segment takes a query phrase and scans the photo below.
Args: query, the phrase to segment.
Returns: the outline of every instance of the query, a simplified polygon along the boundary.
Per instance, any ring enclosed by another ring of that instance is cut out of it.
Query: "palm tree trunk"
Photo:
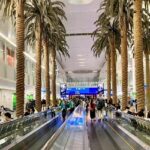
[[[111,65],[110,52],[107,52],[107,100],[109,101],[110,100],[111,88]]]
[[[126,19],[124,14],[121,18],[120,16],[120,22],[121,38],[121,59],[122,63],[121,61],[122,65],[122,110],[125,110],[127,105],[128,93],[128,59],[127,44],[127,32]]]
[[[25,29],[24,22],[24,0],[18,0],[20,1],[16,1],[16,42],[17,46],[16,51],[17,62],[16,83],[16,95],[17,99],[16,106],[16,117],[23,116],[24,112],[24,89],[25,91],[24,84],[24,80],[25,76],[24,71],[25,67],[24,66],[24,48],[24,33]]]
[[[149,66],[150,68],[149,63],[149,55],[148,51],[145,51],[145,57],[146,71],[146,86],[147,84],[146,89],[146,103],[147,111],[150,111],[150,73]]]
[[[35,69],[36,75],[35,73],[36,79],[36,83],[35,87],[36,93],[35,98],[36,96],[36,108],[39,113],[41,110],[41,25],[39,22],[36,27],[35,35],[36,37],[35,50],[36,48],[36,71]]]
[[[45,74],[46,88],[46,106],[49,107],[50,103],[50,82],[49,67],[49,57],[48,44],[47,40],[43,40],[44,53],[45,63]]]
[[[117,88],[116,73],[116,52],[115,45],[114,36],[111,38],[109,38],[109,41],[111,49],[111,69],[112,81],[112,85],[113,99],[113,104],[116,105],[117,103]]]
[[[52,100],[53,106],[56,106],[57,105],[56,98],[56,52],[54,48],[51,50],[52,65],[52,90],[51,88],[52,92]]]
[[[134,15],[133,19],[134,29],[134,39],[135,55],[135,68],[136,84],[136,89],[137,105],[137,110],[140,111],[142,109],[144,109],[145,94],[144,91],[144,81],[143,64],[143,43],[142,26],[142,19],[141,21],[142,15],[142,0],[134,0]]]

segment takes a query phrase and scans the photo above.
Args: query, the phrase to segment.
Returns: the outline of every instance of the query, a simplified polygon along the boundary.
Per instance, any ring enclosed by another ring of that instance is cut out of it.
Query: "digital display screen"
[[[66,94],[69,95],[79,95],[84,94],[82,95],[87,94],[98,94],[98,87],[94,87],[90,88],[82,87],[81,88],[79,87],[77,88],[67,88],[67,90]]]
[[[67,85],[65,84],[61,84],[60,87],[60,95],[63,96],[61,97],[66,96],[67,89]]]
[[[99,84],[98,87],[98,94],[104,94],[104,84]]]

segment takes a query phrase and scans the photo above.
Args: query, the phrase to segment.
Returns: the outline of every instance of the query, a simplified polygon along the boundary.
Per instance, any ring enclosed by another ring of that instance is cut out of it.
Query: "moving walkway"
[[[4,150],[8,149],[15,150],[21,150],[19,149],[30,150],[66,150],[73,149],[80,150],[142,150],[146,150],[150,149],[150,147],[149,146],[145,144],[144,146],[138,141],[122,130],[117,124],[117,120],[113,121],[114,120],[110,118],[111,116],[108,112],[108,116],[104,119],[100,121],[93,121],[92,123],[88,116],[87,117],[83,108],[79,106],[75,110],[70,116],[68,113],[68,119],[64,122],[62,122],[61,115],[61,113],[58,113],[56,117],[52,118],[46,116],[48,119],[40,125],[33,129],[33,128],[29,129],[32,131],[23,136],[22,132],[16,132],[16,135],[14,136],[15,140],[12,141],[14,142],[10,142],[7,146],[3,147]],[[42,118],[45,117],[44,113]],[[130,126],[129,123],[128,126]]]

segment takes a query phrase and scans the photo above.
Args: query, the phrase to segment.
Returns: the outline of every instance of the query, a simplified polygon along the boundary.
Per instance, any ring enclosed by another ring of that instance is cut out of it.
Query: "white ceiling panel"
[[[93,40],[90,35],[86,36],[80,36],[76,35],[78,36],[71,36],[67,37],[67,40],[69,47],[70,58],[62,59],[61,61],[64,68],[70,78],[75,80],[76,81],[91,81],[97,79],[99,71],[100,71],[103,66],[105,61],[105,57],[104,53],[102,54],[100,58],[95,58],[92,53],[91,48],[93,44]],[[78,4],[74,5],[69,3],[68,0],[63,0],[63,3],[64,1],[66,6],[65,9],[67,18],[67,22],[65,22],[65,26],[68,34],[73,33],[71,34],[84,33],[92,33],[95,29],[94,23],[98,16],[97,11],[100,5],[101,0],[95,0],[91,1],[91,3],[85,5],[81,4],[80,5]],[[84,0],[79,0],[82,1]]]

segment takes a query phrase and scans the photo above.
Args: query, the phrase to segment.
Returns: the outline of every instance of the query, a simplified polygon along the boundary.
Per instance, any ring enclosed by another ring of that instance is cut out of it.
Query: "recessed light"
[[[68,71],[68,73],[72,73],[72,71]]]
[[[85,65],[78,65],[81,67],[85,67]]]
[[[79,61],[84,61],[86,59],[84,58],[78,58]]]
[[[94,0],[68,0],[69,3],[74,4],[88,4],[92,2]]]
[[[77,62],[83,64],[86,62]]]
[[[84,56],[81,54],[76,55],[79,57],[80,57]]]

